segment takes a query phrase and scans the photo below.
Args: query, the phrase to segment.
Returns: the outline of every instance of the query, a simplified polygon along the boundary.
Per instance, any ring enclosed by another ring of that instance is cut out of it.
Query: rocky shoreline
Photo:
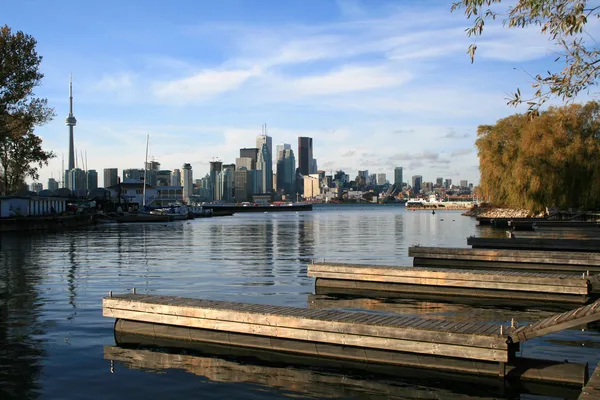
[[[471,209],[462,214],[462,215],[474,217],[495,218],[543,218],[545,213],[533,213],[527,210],[521,209],[516,209],[500,208],[481,206],[476,206]]]

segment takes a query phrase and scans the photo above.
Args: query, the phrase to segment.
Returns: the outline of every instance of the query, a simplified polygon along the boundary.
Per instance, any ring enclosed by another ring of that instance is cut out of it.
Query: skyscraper
[[[397,189],[399,189],[402,187],[403,179],[403,171],[402,167],[395,167],[394,172],[394,184]]]
[[[255,164],[256,162],[258,157],[258,153],[259,149],[257,148],[241,148],[240,151],[240,158],[244,158],[244,157],[252,159]]]
[[[185,202],[189,204],[190,200],[190,197],[193,193],[193,176],[192,167],[190,163],[185,163],[182,168],[183,172],[183,198]]]
[[[57,181],[53,178],[49,178],[48,183],[48,190],[52,192],[56,191],[59,189],[59,185]]]
[[[106,188],[112,186],[117,185],[118,181],[118,169],[116,168],[105,168],[103,172],[104,172],[104,187]]]
[[[387,180],[386,179],[386,174],[384,173],[378,173],[377,176],[376,181],[377,185],[385,185]]]
[[[262,148],[258,155],[258,159],[256,165],[256,170],[259,175],[259,182],[258,193],[268,193],[270,188],[272,190],[272,178],[268,172],[269,162],[268,164],[269,157],[268,146],[265,142],[262,147]]]
[[[254,170],[255,168],[255,160],[249,157],[238,157],[240,158],[236,158],[236,169],[239,169],[244,168],[247,170]]]
[[[98,176],[97,171],[92,169],[93,170],[88,170],[86,173],[86,188],[88,191],[92,190],[97,189],[98,185]]]
[[[76,126],[77,121],[73,114],[73,106],[72,83],[72,77],[71,75],[69,86],[69,114],[65,121],[66,124],[69,128],[69,151],[68,166],[68,170],[71,170],[75,168],[75,162],[74,139],[74,126]]]
[[[219,178],[223,163],[220,161],[211,161],[209,170],[211,182],[211,188],[213,196],[211,200],[220,200],[220,195],[218,199],[216,198],[217,190],[218,189],[220,193],[220,189],[218,188],[219,184],[217,181]]]
[[[436,180],[436,186],[441,187],[443,186],[443,181],[444,181],[443,177],[437,177]]]
[[[281,151],[278,156],[277,167],[277,186],[278,190],[286,194],[294,194],[296,191],[296,170],[294,152],[289,148]]]
[[[171,175],[171,186],[182,186],[181,177],[181,171],[178,169],[174,169]]]
[[[264,171],[262,180],[263,182],[263,193],[271,193],[273,190],[273,173],[272,162],[273,158],[272,147],[272,138],[266,134],[266,124],[263,129],[263,134],[256,137],[256,145],[259,150],[256,169]],[[261,168],[258,167],[258,159],[260,159],[260,154],[261,152],[264,162],[264,166]]]
[[[312,138],[308,137],[298,137],[298,167],[300,174],[305,175],[309,175],[311,171],[312,167],[313,159],[313,142]]]
[[[414,175],[412,178],[412,186],[414,194],[418,194],[421,190],[422,182],[422,176],[420,175]]]
[[[276,153],[273,155],[275,156],[277,161],[278,161],[281,159],[283,150],[291,149],[291,145],[290,144],[282,143],[276,145]]]

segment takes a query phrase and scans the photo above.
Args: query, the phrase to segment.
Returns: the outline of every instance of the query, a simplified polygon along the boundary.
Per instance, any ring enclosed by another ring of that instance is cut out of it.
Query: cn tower
[[[69,114],[65,121],[66,124],[69,128],[69,151],[68,166],[68,170],[71,170],[75,168],[75,163],[74,140],[74,127],[77,123],[76,119],[73,114],[73,106],[72,83],[72,76],[70,77],[69,94],[69,102],[70,107],[69,110]]]

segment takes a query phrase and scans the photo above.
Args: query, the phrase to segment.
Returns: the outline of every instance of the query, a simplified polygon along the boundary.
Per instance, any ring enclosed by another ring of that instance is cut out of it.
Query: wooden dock
[[[521,343],[533,337],[600,319],[599,302],[520,328],[474,322],[452,322],[444,320],[385,315],[362,312],[347,312],[328,310],[311,310],[300,308],[239,303],[137,294],[127,294],[103,298],[103,315],[117,319],[115,330],[155,337],[247,347],[329,357],[496,376],[505,376],[518,370],[515,354]],[[541,380],[567,380],[563,372],[546,366],[541,369],[529,366],[530,375],[528,379]]]
[[[408,293],[420,293],[430,291],[452,295],[500,298],[505,298],[509,292],[512,299],[529,299],[563,301],[586,303],[592,294],[600,290],[600,276],[576,276],[572,274],[478,270],[460,270],[444,268],[420,267],[407,267],[320,263],[308,264],[308,275],[317,278],[316,287],[334,287],[386,291]]]
[[[541,230],[543,231],[506,231],[506,238],[527,239],[567,239],[590,240],[588,239],[600,240],[600,230],[551,230],[547,231]]]
[[[592,374],[589,380],[583,389],[581,394],[577,400],[600,400],[600,362]]]
[[[600,253],[549,251],[538,251],[495,249],[477,249],[415,246],[409,248],[408,255],[414,257],[413,266],[423,266],[472,269],[515,270],[540,271],[581,274],[593,274],[600,273]]]
[[[468,237],[467,244],[472,246],[472,248],[477,249],[481,248],[494,249],[534,250],[564,251],[573,252],[600,252],[600,239],[575,239],[565,238],[561,239],[539,238],[494,238]]]
[[[521,223],[525,226],[525,225],[530,226],[535,222],[544,222],[548,220],[545,218],[516,218],[486,217],[475,217],[479,225],[490,225],[496,227],[506,227],[510,226],[512,222]]]

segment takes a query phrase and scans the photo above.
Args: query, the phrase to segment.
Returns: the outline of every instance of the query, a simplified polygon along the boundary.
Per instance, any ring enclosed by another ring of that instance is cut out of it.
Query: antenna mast
[[[144,169],[144,174],[143,191],[142,208],[145,208],[146,202],[146,188],[147,168],[148,149],[149,145],[149,134],[147,134],[146,152],[145,156]]]

